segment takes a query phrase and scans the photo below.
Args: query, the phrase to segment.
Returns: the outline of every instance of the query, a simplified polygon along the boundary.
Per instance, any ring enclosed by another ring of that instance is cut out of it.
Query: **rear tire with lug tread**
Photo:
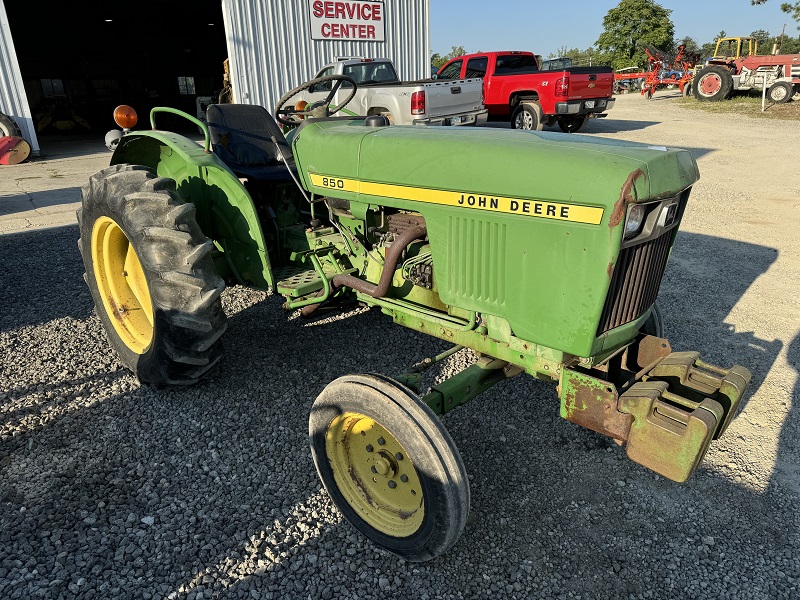
[[[582,128],[585,123],[586,119],[585,117],[570,117],[558,117],[557,123],[562,131],[566,133],[576,133]]]
[[[414,394],[396,381],[377,375],[350,375],[339,378],[328,385],[315,401],[309,419],[309,439],[313,458],[318,474],[334,504],[350,523],[374,543],[408,561],[420,562],[432,559],[447,551],[458,539],[466,523],[470,497],[466,470],[453,441],[437,416]]]
[[[512,128],[523,130],[529,130],[542,131],[544,124],[544,118],[542,109],[538,103],[528,102],[520,102],[514,110],[511,119]]]
[[[730,71],[725,67],[718,65],[709,65],[698,72],[694,77],[692,86],[694,95],[697,100],[704,101],[719,101],[723,100],[731,95],[733,88],[733,80]]]
[[[215,366],[222,354],[221,337],[227,325],[220,298],[225,284],[215,271],[210,253],[213,246],[195,222],[195,206],[180,199],[174,180],[158,177],[144,166],[116,165],[96,173],[82,190],[82,205],[78,212],[80,236],[78,243],[86,271],[85,278],[107,337],[123,364],[143,382],[157,388],[194,384]]]

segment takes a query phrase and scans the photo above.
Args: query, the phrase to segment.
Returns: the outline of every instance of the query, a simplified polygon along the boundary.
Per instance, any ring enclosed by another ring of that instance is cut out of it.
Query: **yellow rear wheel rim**
[[[103,216],[96,221],[93,227],[91,241],[91,254],[95,278],[104,309],[119,337],[130,350],[137,354],[142,354],[152,343],[154,328],[154,313],[147,281],[140,261],[128,238],[120,226],[112,218]]]
[[[361,414],[350,412],[334,417],[326,433],[326,453],[338,488],[343,497],[365,522],[380,532],[395,537],[407,537],[419,530],[424,518],[424,502],[422,488],[416,469],[406,451],[389,431],[373,419]]]

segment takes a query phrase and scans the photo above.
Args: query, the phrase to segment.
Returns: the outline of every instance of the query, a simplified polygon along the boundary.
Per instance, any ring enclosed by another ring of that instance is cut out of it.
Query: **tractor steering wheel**
[[[316,118],[329,117],[344,108],[354,97],[357,89],[357,84],[352,78],[342,75],[331,75],[313,79],[295,88],[283,96],[276,105],[274,113],[277,120],[284,125],[291,126],[297,126],[304,117]],[[314,102],[299,110],[293,106],[285,107],[290,99],[301,92],[312,87],[328,81],[335,81],[325,99]],[[346,82],[351,85],[351,91],[347,98],[337,106],[331,108],[330,104],[338,90]]]

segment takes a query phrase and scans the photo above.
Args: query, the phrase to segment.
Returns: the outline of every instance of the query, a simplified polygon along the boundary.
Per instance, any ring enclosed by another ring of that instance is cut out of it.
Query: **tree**
[[[769,32],[760,28],[759,30],[754,31],[749,35],[754,38],[755,38],[758,44],[758,48],[763,48],[767,52],[769,51],[768,46],[772,40]]]
[[[448,61],[453,58],[463,55],[468,53],[463,46],[452,46],[450,53],[443,55],[438,54],[440,53],[433,53],[431,56],[431,63],[438,68],[442,66]]]
[[[786,13],[790,15],[794,20],[798,22],[798,29],[800,29],[800,1],[797,1],[793,4],[789,2],[785,2],[781,4],[781,10]],[[767,0],[751,0],[751,5],[759,5],[763,4],[767,2]]]
[[[721,30],[713,40],[702,45],[700,49],[701,58],[709,58],[713,57],[716,49],[716,44],[718,39],[727,37],[727,34],[725,30]]]
[[[676,49],[681,45],[685,46],[686,52],[700,52],[700,47],[696,41],[691,37],[687,36],[682,38],[675,41],[674,45]]]
[[[599,37],[596,43],[602,57],[598,61],[619,68],[634,66],[643,67],[648,63],[643,48],[645,44],[669,52],[673,51],[674,26],[670,18],[671,10],[664,8],[652,0],[622,0],[617,7],[610,9],[603,20],[604,31]]]

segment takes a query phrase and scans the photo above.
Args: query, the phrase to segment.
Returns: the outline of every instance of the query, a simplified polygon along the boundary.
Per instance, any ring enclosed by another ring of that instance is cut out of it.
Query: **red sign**
[[[382,1],[343,1],[309,0],[312,39],[321,40],[385,41],[384,12],[384,5]]]

